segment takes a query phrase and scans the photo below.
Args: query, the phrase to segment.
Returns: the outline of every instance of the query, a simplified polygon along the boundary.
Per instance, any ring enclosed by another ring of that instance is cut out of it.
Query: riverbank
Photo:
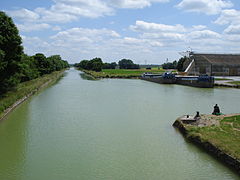
[[[229,87],[234,88],[240,88],[240,76],[229,76],[225,77],[216,77],[215,80],[215,86]]]
[[[137,79],[141,77],[141,76],[144,72],[155,73],[163,73],[166,71],[162,69],[158,69],[156,68],[154,69],[149,69],[151,70],[143,69],[104,69],[100,72],[91,71],[87,70],[82,70],[81,68],[81,71],[85,72],[85,73],[90,75],[94,77],[95,78],[120,78],[133,79]]]
[[[173,126],[179,129],[179,130],[187,139],[201,147],[211,154],[215,156],[215,157],[223,162],[230,167],[236,170],[240,175],[240,140],[239,142],[240,136],[240,114],[232,114],[228,115],[222,115],[218,116],[210,115],[201,115],[197,121],[194,121],[192,117],[188,117],[184,116],[179,118],[174,122]]]
[[[40,90],[54,83],[62,77],[65,70],[61,70],[63,71],[57,71],[29,81],[21,83],[17,86],[15,90],[10,91],[5,94],[4,97],[0,98],[0,120],[1,120],[10,112],[20,104],[33,95]]]
[[[222,82],[224,81],[215,81],[214,85],[216,86],[223,87],[236,88],[240,88],[240,81],[232,81],[228,82],[230,81],[224,82],[226,81]]]

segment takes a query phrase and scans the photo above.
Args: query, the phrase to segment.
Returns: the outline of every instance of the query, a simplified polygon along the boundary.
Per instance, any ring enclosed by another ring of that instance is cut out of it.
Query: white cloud
[[[228,10],[224,10],[222,11],[220,16],[214,23],[221,25],[232,24],[240,24],[240,11],[233,9],[226,9]]]
[[[158,39],[162,41],[166,40],[169,41],[184,41],[185,39],[185,35],[180,33],[171,33],[163,32],[155,33],[151,33],[145,32],[147,33],[143,33],[140,37],[148,39]]]
[[[55,11],[48,10],[44,8],[36,8],[34,11],[39,14],[40,17],[38,21],[43,22],[48,22],[46,23],[54,22],[61,23],[65,23],[77,20],[78,19],[77,16],[71,14],[63,13]]]
[[[131,29],[135,31],[138,31],[143,32],[141,31],[161,32],[184,32],[185,30],[184,26],[180,25],[181,24],[173,25],[159,24],[155,23],[151,23],[143,21],[136,21],[135,25],[130,26],[130,30]]]
[[[230,2],[232,1],[220,0],[182,0],[176,7],[180,9],[182,9],[186,11],[191,12],[203,13],[208,15],[212,15],[220,13],[222,10],[223,9],[232,7],[234,5]]]
[[[108,0],[109,4],[113,6],[113,7],[120,8],[136,8],[134,9],[148,7],[152,5],[152,3],[161,3],[170,1],[168,0]]]
[[[51,37],[51,39],[58,40],[60,40],[64,42],[78,41],[81,40],[89,42],[95,42],[110,38],[117,38],[121,36],[116,32],[112,30],[104,29],[97,29],[79,28],[73,28],[65,31],[58,32],[57,34]]]
[[[200,39],[198,40],[207,39],[214,39],[222,37],[220,35],[220,34],[210,30],[202,30],[200,31],[196,31],[190,32],[187,36],[189,37],[187,38],[194,39]]]
[[[227,27],[224,31],[224,33],[229,34],[236,34],[240,35],[240,24],[238,25],[231,25]]]
[[[202,30],[208,28],[204,25],[194,25],[192,26],[194,30]]]
[[[24,22],[28,21],[42,23],[66,23],[78,20],[81,17],[95,18],[103,16],[113,15],[116,9],[121,8],[143,8],[149,6],[153,3],[158,3],[167,2],[170,0],[54,0],[54,4],[49,8],[42,8],[40,7],[33,10],[25,9],[25,8],[17,10],[9,11],[8,12],[9,15],[19,20]]]
[[[98,0],[55,0],[56,4],[53,5],[50,10],[53,12],[56,12],[65,14],[67,14],[65,13],[74,15],[87,17],[94,18],[101,17],[99,16],[109,15],[113,14],[113,10],[112,8],[108,6],[108,4],[102,1]]]
[[[24,36],[20,36],[22,37],[24,49],[25,53],[32,55],[38,53],[46,53],[46,55],[51,55],[51,51],[50,53],[49,51],[51,47],[49,43],[43,40],[38,37],[32,37]]]
[[[22,9],[21,9],[13,11],[7,11],[7,14],[20,20],[27,21],[33,21],[38,20],[40,16],[39,17],[38,13],[36,13],[30,10],[24,8]]]
[[[51,27],[50,25],[45,23],[38,24],[30,23],[32,24],[28,23],[23,23],[25,24],[17,24],[17,27],[21,30],[19,31],[26,32],[43,30],[51,28]]]
[[[153,41],[154,40],[145,39],[141,39],[129,37],[125,37],[123,40],[123,43],[133,45],[140,45],[145,46],[143,45],[148,45],[156,47],[157,45],[157,47],[161,47],[164,45],[160,42],[155,40]]]

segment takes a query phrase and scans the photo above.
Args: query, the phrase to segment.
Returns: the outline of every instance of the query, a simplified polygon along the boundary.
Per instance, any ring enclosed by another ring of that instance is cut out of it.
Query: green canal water
[[[217,102],[224,113],[232,113],[239,112],[240,103],[239,99],[240,91],[236,89],[217,88],[213,89],[203,89],[177,85],[162,85],[140,80],[108,79],[94,81],[74,69],[70,69],[59,82],[31,98],[13,111],[6,119],[0,122],[0,180],[116,180],[120,179],[125,180],[155,180],[159,179],[174,180],[200,180],[211,179],[222,180],[239,179],[238,175],[195,146],[185,141],[181,134],[171,126],[177,117],[184,114],[194,114],[197,110],[201,113],[210,113]]]

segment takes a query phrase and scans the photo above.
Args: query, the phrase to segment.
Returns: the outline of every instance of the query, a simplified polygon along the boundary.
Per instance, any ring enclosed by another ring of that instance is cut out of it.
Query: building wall
[[[235,65],[237,66],[231,65],[233,66],[221,65],[223,66],[218,65],[214,65],[212,69],[212,75],[217,76],[239,76],[240,74],[240,66],[239,66]]]
[[[194,65],[192,69],[189,69],[191,70],[187,73],[190,75],[197,75],[206,74],[211,75],[211,64],[203,58],[198,58],[197,60],[195,59]]]
[[[230,64],[226,65],[226,62],[224,65],[224,61],[221,65],[220,63],[216,64],[212,64],[203,57],[201,56],[195,56],[194,59],[195,60],[194,65],[189,71],[188,74],[191,75],[197,75],[206,74],[216,76],[240,76],[240,67],[239,63],[234,64]]]

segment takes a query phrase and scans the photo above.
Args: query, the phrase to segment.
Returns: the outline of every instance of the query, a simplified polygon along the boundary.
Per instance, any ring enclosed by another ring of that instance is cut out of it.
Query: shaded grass
[[[20,83],[15,89],[15,90],[10,91],[5,94],[3,95],[5,96],[0,97],[0,119],[3,115],[5,110],[11,106],[17,101],[35,91],[39,89],[39,88],[47,83],[51,83],[49,84],[56,82],[63,74],[64,70],[60,71],[57,71],[50,74],[45,75],[36,79],[31,80],[26,82]]]
[[[196,137],[196,136],[200,137],[201,141],[204,142],[209,142],[214,145],[220,149],[224,152],[240,160],[240,115],[236,116],[228,117],[223,118],[225,119],[220,120],[220,126],[200,127],[187,126],[188,134],[188,136]]]

